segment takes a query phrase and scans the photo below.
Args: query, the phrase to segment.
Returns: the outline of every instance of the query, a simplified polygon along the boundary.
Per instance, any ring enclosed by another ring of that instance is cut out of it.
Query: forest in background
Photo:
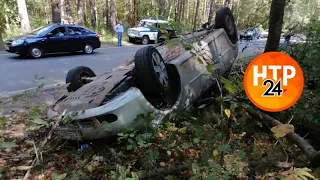
[[[141,18],[155,17],[177,23],[184,31],[188,31],[200,28],[202,24],[213,19],[216,11],[220,7],[228,5],[231,9],[235,18],[238,30],[248,27],[260,27],[262,30],[268,28],[268,22],[271,0],[174,0],[0,0],[0,43],[7,38],[21,34],[53,22],[62,22],[73,23],[85,26],[98,32],[105,37],[106,42],[110,37],[111,28],[116,24],[117,20],[122,20],[126,29],[135,25]],[[310,22],[311,19],[315,19],[319,17],[319,0],[288,0],[285,11],[283,28],[293,27],[300,29]]]

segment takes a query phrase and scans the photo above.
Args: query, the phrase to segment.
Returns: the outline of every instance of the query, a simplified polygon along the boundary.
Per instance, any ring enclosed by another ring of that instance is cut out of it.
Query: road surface
[[[20,59],[17,55],[4,52],[0,52],[0,92],[3,93],[26,90],[27,89],[39,87],[41,85],[46,86],[56,84],[65,84],[65,76],[70,69],[81,65],[91,67],[96,74],[101,74],[121,64],[127,60],[133,57],[137,50],[145,46],[142,45],[130,45],[132,46],[120,47],[106,47],[95,50],[94,54],[88,55],[84,55],[80,53],[76,54],[51,55],[41,59]],[[250,56],[263,51],[266,43],[266,39],[261,39],[248,42],[243,41],[241,44],[239,41],[239,57]]]
[[[92,55],[85,55],[81,53],[71,54],[50,55],[40,59],[23,59],[14,54],[3,52],[0,53],[0,80],[1,84],[0,89],[1,93],[23,90],[38,87],[43,84],[45,86],[55,84],[64,84],[66,75],[70,69],[81,65],[90,67],[97,74],[103,73],[121,64],[127,60],[133,57],[136,51],[145,46],[141,45],[135,45],[137,46],[123,47],[109,47],[96,49]]]

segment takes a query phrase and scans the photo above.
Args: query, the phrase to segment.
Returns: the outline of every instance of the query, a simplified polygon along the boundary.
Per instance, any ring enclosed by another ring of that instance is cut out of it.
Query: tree
[[[224,3],[225,7],[228,7],[231,11],[232,7],[232,0],[225,0],[225,5]]]
[[[117,15],[115,0],[110,0],[110,19],[112,28],[114,28],[116,25],[116,13]]]
[[[25,0],[17,0],[18,11],[20,20],[21,28],[21,29],[23,33],[27,33],[31,31],[31,29],[29,21],[28,13]]]
[[[210,0],[209,13],[208,19],[208,23],[212,24],[213,12],[214,14],[213,10],[214,12],[214,8],[215,0]]]
[[[106,23],[106,28],[110,27],[109,18],[109,2],[108,4],[109,0],[106,0],[106,8],[105,6],[106,10],[105,11],[106,15],[105,13]]]
[[[70,0],[64,0],[65,2],[65,9],[68,23],[73,23],[72,13],[70,4]]]
[[[61,23],[61,1],[59,0],[51,0],[52,16],[52,22],[55,23]]]
[[[90,21],[91,19],[90,23],[91,21],[91,25],[94,29],[96,26],[96,16],[95,9],[95,5],[93,1],[94,0],[89,0],[90,6]]]
[[[165,14],[165,0],[158,0],[159,4],[159,18],[163,18]]]
[[[284,12],[286,1],[287,0],[273,0],[271,4],[269,22],[269,30],[267,42],[264,52],[277,51],[279,44],[283,22]]]
[[[84,20],[83,7],[83,0],[77,0],[77,15],[78,19],[77,24],[82,25],[84,24]]]
[[[195,32],[198,22],[197,24],[198,20],[198,14],[199,10],[200,0],[197,0],[196,9],[196,11],[194,15],[193,32],[194,30]]]

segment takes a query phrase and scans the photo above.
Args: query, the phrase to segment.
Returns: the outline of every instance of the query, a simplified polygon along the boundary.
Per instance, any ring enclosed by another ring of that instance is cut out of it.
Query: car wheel
[[[149,44],[149,40],[150,41],[148,36],[143,36],[142,39],[142,44],[145,45]]]
[[[235,26],[235,21],[233,15],[231,11],[228,7],[221,7],[216,13],[215,21],[216,27],[217,28],[224,28],[228,36],[232,43],[236,44],[238,40],[237,31],[236,24]]]
[[[141,49],[137,51],[134,58],[136,75],[136,80],[139,88],[145,95],[158,96],[164,95],[170,91],[170,83],[165,63],[161,55],[156,48],[152,46],[148,46]]]
[[[80,88],[85,84],[88,83],[81,78],[86,77],[94,77],[96,76],[94,72],[88,67],[82,66],[78,66],[68,71],[66,78],[66,84],[70,83],[67,88],[68,92],[76,91],[76,90]]]
[[[92,44],[88,43],[84,46],[83,52],[87,54],[92,54],[93,52],[93,48]]]
[[[35,46],[31,46],[29,49],[29,52],[28,53],[30,57],[35,59],[40,58],[43,56],[43,51],[41,47],[36,45]]]

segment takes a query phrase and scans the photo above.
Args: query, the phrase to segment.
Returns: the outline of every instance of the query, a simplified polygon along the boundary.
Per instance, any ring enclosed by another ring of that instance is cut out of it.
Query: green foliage
[[[0,138],[0,151],[7,149],[11,149],[12,148],[18,147],[18,145],[14,142],[5,141],[3,138]]]
[[[111,171],[111,179],[114,180],[139,180],[139,178],[137,174],[138,173],[132,172],[131,173],[131,177],[127,177],[126,171],[124,166],[122,166],[118,164],[116,166],[116,171]]]
[[[107,121],[103,121],[102,124],[102,126],[104,130],[105,131],[109,132],[112,131],[112,127],[111,126]]]
[[[117,138],[119,139],[117,140],[121,142],[124,141],[127,143],[127,147],[126,148],[128,151],[133,150],[144,148],[151,146],[153,144],[152,141],[154,138],[153,134],[151,133],[143,133],[141,134],[137,132],[139,131],[130,131],[126,133],[120,133],[117,135],[121,137]]]
[[[193,164],[193,169],[194,175],[188,180],[196,180],[200,178],[202,179],[215,180],[227,180],[232,179],[232,173],[228,171],[227,171],[219,164],[215,162],[211,162],[207,165],[209,166],[200,166],[196,164]],[[206,173],[206,175],[205,175],[201,173],[204,169]]]

